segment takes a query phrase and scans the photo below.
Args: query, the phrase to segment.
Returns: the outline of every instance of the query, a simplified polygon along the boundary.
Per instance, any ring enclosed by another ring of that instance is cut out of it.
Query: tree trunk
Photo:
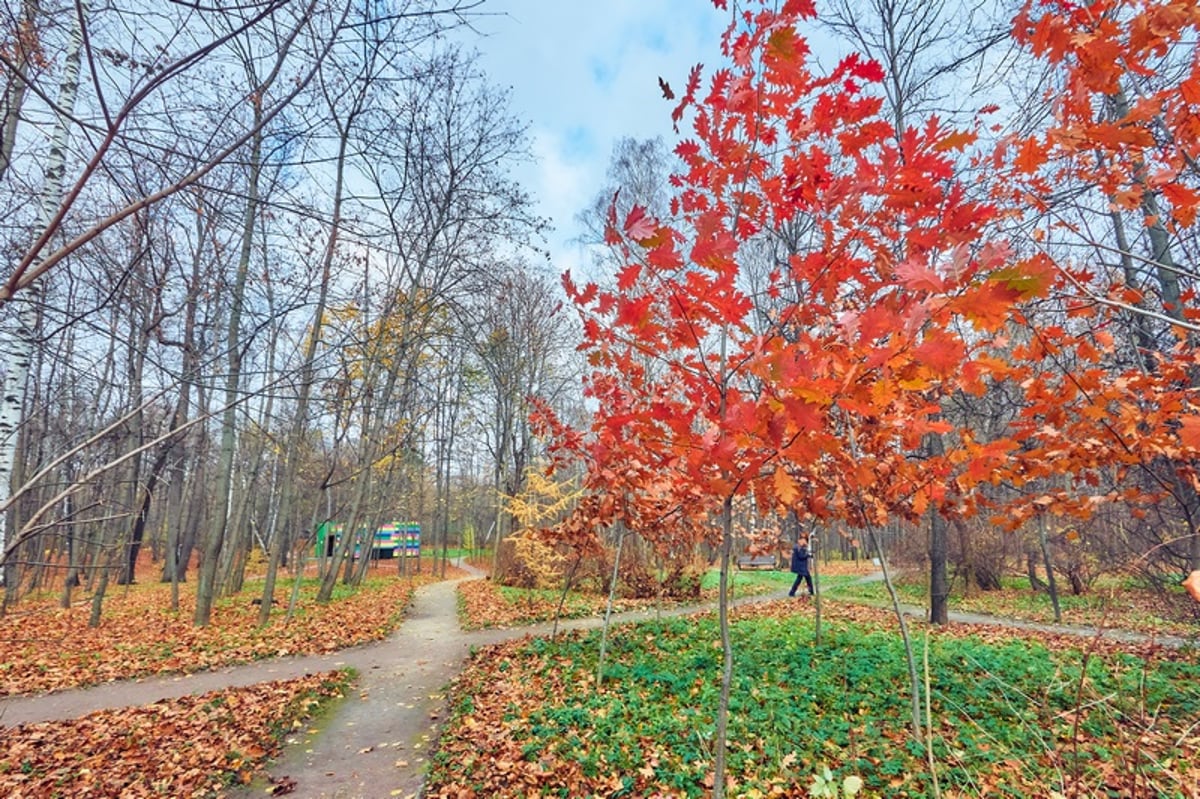
[[[172,608],[177,611],[179,607],[178,585],[185,577],[195,536],[184,533],[188,520],[199,515],[198,510],[190,517],[186,514],[185,499],[188,493],[186,483],[188,475],[182,446],[171,448],[168,453],[167,473],[169,482],[168,497],[166,556],[164,562],[163,581],[171,582]],[[182,346],[182,380],[171,423],[173,429],[179,429],[188,422],[192,382],[199,368],[196,340],[198,308],[202,271],[202,248],[199,243],[205,240],[206,215],[201,213],[203,206],[198,196],[195,209],[196,231],[196,246],[193,253],[191,274],[185,306],[184,331]],[[196,455],[199,470],[203,469],[205,450],[203,432],[200,432]],[[197,393],[201,414],[207,411],[201,388]]]
[[[885,585],[890,597],[894,613],[898,621],[909,671],[911,708],[911,731],[915,742],[923,742],[921,714],[920,683],[914,652],[907,624],[897,592],[891,578],[882,544],[874,526],[868,521],[866,525],[879,561]]]
[[[494,527],[495,535],[493,554],[492,572],[493,578],[500,579],[499,568],[499,556],[501,543],[504,538],[504,514],[503,510],[504,472],[507,462],[507,453],[508,437],[504,432],[499,403],[497,403],[497,411],[494,421],[494,425],[497,438],[497,447],[496,460],[493,466]]]
[[[299,594],[306,565],[306,551],[301,549],[294,562],[294,577],[285,617],[285,623],[292,619],[298,606]],[[315,530],[318,523],[319,509],[319,500],[313,503],[308,529]],[[328,497],[328,486],[322,486],[321,491]],[[260,626],[262,616],[260,611]]]
[[[812,574],[814,601],[814,646],[820,648],[822,639],[822,602],[819,575],[819,559],[817,554],[822,548],[814,531],[809,538],[809,544],[812,555]]]
[[[1119,211],[1113,210],[1110,214],[1114,235],[1120,255],[1122,271],[1126,285],[1138,289],[1140,282],[1123,221]],[[1154,371],[1156,367],[1154,360],[1156,348],[1145,317],[1138,313],[1131,313],[1129,321],[1133,327],[1134,345],[1140,365],[1148,371]]]
[[[733,536],[732,521],[732,495],[727,495],[722,506],[722,534],[720,556],[718,619],[722,652],[721,686],[713,747],[715,760],[713,794],[714,799],[722,799],[725,795],[725,785],[729,707],[733,670],[733,654],[729,622],[730,565]]]
[[[930,561],[930,601],[929,620],[931,624],[944,625],[948,624],[948,604],[949,590],[946,565],[947,561],[947,523],[936,507],[930,509],[929,557]]]
[[[570,568],[564,576],[563,587],[560,593],[553,620],[551,639],[553,641],[557,639],[558,626],[562,611],[567,597],[571,589],[574,584],[574,580],[583,559],[582,553],[577,555]]]
[[[37,20],[40,12],[40,0],[23,0],[21,18],[18,24],[13,48],[16,52],[13,60],[12,74],[6,89],[4,107],[6,111],[0,136],[0,179],[3,178],[12,162],[18,128],[28,83],[29,54],[37,49],[41,43],[35,40]]]
[[[93,562],[98,578],[95,586],[91,604],[88,626],[93,629],[99,627],[101,621],[103,603],[110,577],[111,570],[119,559],[120,547],[120,540],[114,541],[101,534],[96,556]]]
[[[350,560],[360,518],[361,510],[369,484],[369,468],[360,474],[349,516],[336,546],[328,568],[323,575],[316,599],[322,603],[329,602],[343,564]]]
[[[40,290],[36,281],[13,300],[16,305],[15,329],[0,329],[0,361],[4,366],[3,386],[0,390],[0,505],[9,498],[19,430],[24,419],[24,402],[30,364],[37,339],[37,311],[40,301]],[[39,200],[39,217],[34,240],[46,239],[62,198],[68,133],[68,118],[73,112],[78,93],[83,44],[83,19],[88,9],[87,0],[81,0],[72,16],[72,25],[56,106],[61,111],[56,117]],[[7,513],[0,508],[0,584],[6,585],[16,577],[11,574],[7,556]],[[31,4],[23,10],[33,13],[38,9]]]
[[[1041,580],[1037,573],[1037,553],[1031,548],[1026,550],[1026,564],[1027,576],[1033,591],[1044,591],[1048,590],[1047,584]]]
[[[265,447],[257,447],[245,479],[245,485],[237,496],[234,510],[231,514],[228,537],[221,556],[218,584],[222,595],[227,596],[235,595],[241,590],[244,580],[244,571],[249,551],[253,548],[251,525],[252,514],[250,507],[257,493],[257,483],[264,455]]]
[[[1163,220],[1164,216],[1158,202],[1158,193],[1148,185],[1145,164],[1137,163],[1135,181],[1142,189],[1141,208],[1151,249],[1149,259],[1155,266],[1155,274],[1159,287],[1163,313],[1181,324],[1187,322],[1179,277],[1180,273],[1171,250],[1171,237]],[[1191,536],[1188,554],[1188,570],[1200,570],[1200,533],[1195,522],[1200,511],[1200,495],[1190,481],[1180,479],[1178,472],[1174,470],[1175,497],[1180,504]],[[1108,97],[1111,115],[1119,121],[1130,114],[1130,105],[1123,87]],[[1182,335],[1189,349],[1195,351],[1198,342],[1195,334],[1181,326]],[[1200,369],[1192,368],[1189,372],[1189,383],[1194,388],[1200,386]]]
[[[106,561],[102,566],[99,567],[100,575],[91,602],[91,606],[88,624],[89,628],[95,629],[101,625],[103,601],[104,600],[109,579],[109,565]]]
[[[948,536],[946,523],[936,503],[930,503],[929,522],[928,552],[930,569],[929,576],[930,596],[929,623],[943,625],[948,624],[948,601],[949,591],[947,573]],[[944,456],[945,449],[941,434],[931,432],[926,439],[927,450],[933,458]],[[940,414],[932,419],[940,420]]]
[[[60,607],[64,609],[70,608],[71,602],[72,590],[80,585],[79,574],[79,564],[76,540],[76,526],[73,518],[74,514],[74,502],[73,495],[68,495],[64,500],[64,510],[67,559],[67,572],[60,601]],[[71,479],[71,472],[68,470],[68,479]]]
[[[1062,619],[1056,580],[1053,567],[1052,558],[1046,531],[1045,515],[1038,513],[1038,519],[1039,541],[1046,571],[1048,587],[1053,609],[1055,622],[1060,624]]]
[[[260,128],[253,137],[250,151],[247,199],[243,221],[241,247],[230,303],[230,311],[225,345],[228,362],[228,371],[225,383],[225,408],[222,419],[217,471],[215,484],[216,496],[215,512],[205,539],[197,587],[194,623],[198,626],[207,626],[215,597],[217,570],[228,527],[229,506],[233,483],[234,453],[236,448],[238,395],[241,383],[242,347],[241,323],[255,227],[258,211],[259,182],[261,173],[263,136]],[[255,107],[257,129],[261,112],[261,101]]]
[[[608,595],[604,619],[602,626],[597,665],[597,687],[603,684],[603,674],[606,655],[607,640],[613,606],[618,583],[619,569],[623,543],[627,531],[622,524],[618,534],[612,573],[608,588]]]
[[[364,512],[371,494],[373,470],[380,452],[375,442],[383,440],[387,418],[384,411],[395,407],[394,398],[401,370],[398,365],[405,363],[403,351],[394,363],[386,369],[386,379],[378,392],[373,392],[368,401],[364,402],[362,429],[367,431],[362,444],[358,481],[351,509],[350,517],[347,521],[342,543],[335,553],[334,562],[328,573],[323,576],[322,584],[318,592],[318,601],[327,602],[331,597],[339,566],[345,563],[343,582],[348,585],[354,583],[355,573],[352,558],[348,558],[353,540],[359,537],[359,528],[365,518],[374,519],[376,514]],[[373,540],[374,530],[368,530],[360,548],[361,557],[370,557]],[[365,379],[372,380],[370,371]]]
[[[256,447],[252,457],[252,462],[235,518],[235,533],[223,569],[221,581],[223,593],[227,595],[235,595],[243,589],[248,556],[254,548],[255,502],[260,496],[267,496],[266,505],[271,505],[271,491],[262,492],[258,487],[266,456],[270,449],[264,441]],[[279,334],[278,330],[274,325],[267,344],[265,371],[268,379],[275,374]],[[263,431],[269,430],[274,417],[275,392],[268,392],[259,413],[257,428]],[[269,316],[274,319],[274,295],[268,285],[266,290]],[[264,594],[261,605],[269,612],[271,595]],[[271,545],[264,543],[269,554]],[[293,446],[299,447],[299,441],[294,441]]]
[[[125,561],[117,584],[126,585],[133,584],[135,580],[135,570],[151,506],[152,499],[159,477],[165,466],[171,445],[166,443],[153,464],[143,491],[140,506],[135,519]]]
[[[148,491],[138,492],[144,458],[139,451],[128,463],[128,477],[125,481],[126,497],[123,502],[125,508],[138,508],[125,545],[117,562],[121,565],[116,581],[121,585],[133,583],[136,560],[144,537],[145,525],[143,513],[148,512],[153,486],[147,485]],[[146,328],[136,320],[131,319],[130,332],[129,344],[126,354],[127,368],[125,389],[130,393],[126,401],[129,408],[141,408],[143,402],[142,379],[145,354],[145,337],[138,334]],[[145,442],[145,414],[139,409],[130,421],[126,432],[139,449]]]
[[[203,438],[196,471],[187,476],[186,495],[189,499],[184,504],[182,508],[183,515],[180,530],[180,538],[177,548],[177,561],[173,579],[174,584],[186,581],[193,554],[198,548],[201,529],[206,521],[205,507],[207,503],[207,490],[208,468],[203,459],[209,448],[207,440]]]
[[[216,571],[228,524],[229,498],[233,483],[233,453],[236,435],[236,401],[241,381],[242,355],[241,325],[245,292],[259,209],[260,180],[262,171],[266,97],[278,78],[300,28],[289,30],[276,49],[274,61],[268,74],[259,79],[255,63],[248,56],[242,65],[252,91],[254,114],[248,161],[247,200],[242,227],[238,265],[230,302],[231,306],[226,343],[229,370],[225,385],[225,409],[222,420],[218,470],[216,482],[216,509],[205,545],[198,584],[195,623],[199,626],[207,626],[214,597]],[[315,75],[319,60],[310,74]]]

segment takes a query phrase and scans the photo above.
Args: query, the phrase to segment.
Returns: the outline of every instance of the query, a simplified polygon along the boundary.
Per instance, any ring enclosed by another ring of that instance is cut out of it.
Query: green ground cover
[[[1178,587],[1155,588],[1141,584],[1132,579],[1113,576],[1099,579],[1085,594],[1075,595],[1060,587],[1059,603],[1064,623],[1191,637],[1200,635],[1200,620],[1195,603]],[[1042,623],[1054,622],[1053,605],[1047,592],[1032,590],[1027,577],[1010,575],[1003,578],[1001,590],[964,592],[960,583],[952,586],[949,602],[952,610],[979,613]],[[876,581],[845,583],[828,587],[837,598],[881,604],[891,603],[885,585]],[[903,602],[924,606],[928,603],[927,581],[925,575],[906,571],[894,579],[897,592]]]
[[[597,633],[573,634],[553,643],[535,639],[479,652],[456,688],[455,713],[444,732],[428,796],[702,796],[708,794],[721,655],[714,618],[707,615],[624,626],[611,635],[603,684],[596,684]],[[1158,652],[1149,658],[1106,649],[1088,654],[1061,646],[1057,639],[986,637],[939,631],[928,637],[935,771],[946,796],[1071,796],[1150,795],[1185,799],[1200,781],[1200,734],[1195,713],[1200,704],[1200,666],[1193,655]],[[923,747],[910,737],[907,675],[899,637],[884,621],[860,623],[838,618],[836,606],[817,647],[810,614],[794,614],[795,602],[779,602],[741,618],[733,625],[736,660],[729,737],[731,796],[804,795],[814,776],[828,766],[835,778],[862,777],[866,796],[931,796],[932,779]]]

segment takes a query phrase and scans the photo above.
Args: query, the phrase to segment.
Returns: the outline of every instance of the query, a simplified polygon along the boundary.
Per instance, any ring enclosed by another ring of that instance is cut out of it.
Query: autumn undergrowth
[[[0,731],[0,795],[14,799],[49,799],[85,796],[216,797],[229,785],[248,783],[269,757],[278,753],[285,737],[345,694],[353,674],[343,670],[156,702],[142,707],[100,711],[75,720],[29,724]]]
[[[559,614],[561,591],[549,589],[529,589],[501,586],[489,580],[475,580],[459,584],[457,604],[460,625],[466,630],[523,626],[553,620],[557,614],[560,619],[584,618],[603,614],[608,596],[591,592],[569,591]],[[619,599],[614,605],[617,612],[654,607],[656,600]]]
[[[479,651],[455,687],[455,714],[444,731],[426,796],[705,796],[711,788],[712,745],[720,672],[720,651],[715,619],[706,614],[623,626],[610,634],[604,683],[596,682],[597,633],[573,633],[555,642],[535,638]],[[1184,799],[1200,780],[1200,733],[1193,713],[1200,704],[1200,665],[1192,655],[1149,648],[1137,655],[1075,639],[1069,647],[1056,637],[1010,637],[974,630],[969,633],[937,631],[928,635],[934,751],[942,793],[947,796],[1069,796],[1152,795]],[[814,774],[828,767],[836,779],[857,774],[865,781],[865,795],[889,797],[933,795],[924,748],[909,738],[907,676],[899,638],[882,612],[835,606],[827,615],[819,648],[808,611],[797,615],[794,602],[776,602],[739,615],[732,628],[736,653],[729,754],[730,796],[804,796]]]
[[[302,582],[298,606],[292,619],[286,617],[291,580],[280,581],[268,626],[257,626],[258,606],[252,602],[261,594],[261,583],[248,582],[241,593],[217,601],[210,625],[200,629],[191,624],[194,596],[182,594],[179,612],[169,608],[169,587],[155,582],[120,588],[106,598],[101,627],[87,627],[89,609],[85,593],[70,609],[62,610],[50,603],[27,602],[0,619],[0,696],[57,690],[152,674],[190,672],[285,655],[323,653],[383,638],[398,625],[417,585],[436,579],[428,573],[412,579],[383,573],[371,573],[357,589],[339,586],[329,604],[316,603],[317,582],[306,577]]]
[[[458,591],[458,611],[460,623],[464,629],[471,630],[529,625],[552,620],[560,608],[561,589],[529,589],[498,585],[487,579],[460,584]],[[782,570],[748,570],[734,572],[731,581],[733,598],[762,596],[784,591],[791,586],[795,575]],[[617,599],[613,609],[618,612],[659,607],[673,607],[716,602],[720,570],[710,569],[701,576],[701,596],[695,599],[675,600],[667,598]],[[567,593],[558,617],[562,619],[582,618],[603,615],[608,599],[607,594],[573,589]],[[868,571],[867,567],[847,563],[833,565],[832,573],[821,577],[822,589],[831,591],[854,582]]]

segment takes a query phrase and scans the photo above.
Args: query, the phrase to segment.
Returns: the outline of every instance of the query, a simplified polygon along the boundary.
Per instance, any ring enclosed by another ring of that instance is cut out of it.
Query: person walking
[[[809,571],[809,560],[808,539],[807,535],[801,535],[797,540],[793,548],[791,556],[791,572],[797,575],[788,595],[795,596],[802,580],[806,583],[809,596],[813,595],[814,591],[813,581]]]

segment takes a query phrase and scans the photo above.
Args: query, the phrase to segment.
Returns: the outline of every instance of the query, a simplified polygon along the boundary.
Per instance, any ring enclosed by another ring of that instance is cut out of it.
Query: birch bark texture
[[[19,432],[24,412],[24,403],[30,365],[37,339],[38,304],[40,299],[38,283],[32,282],[15,302],[15,312],[9,317],[8,324],[0,325],[0,366],[3,370],[3,387],[0,401],[0,508],[4,507],[11,491],[11,482]],[[78,97],[83,46],[83,27],[89,4],[84,0],[77,5],[70,32],[69,44],[55,106],[55,122],[45,163],[44,177],[38,204],[39,211],[33,234],[35,251],[45,246],[61,213],[59,207],[63,199],[69,124]],[[0,551],[7,563],[8,543],[7,512],[0,512]],[[12,149],[8,144],[10,125],[14,138],[17,120],[16,115],[5,122],[5,169]],[[29,2],[26,6],[31,23],[37,5]],[[19,81],[13,85],[16,92],[25,84]],[[7,581],[7,567],[0,577]]]

